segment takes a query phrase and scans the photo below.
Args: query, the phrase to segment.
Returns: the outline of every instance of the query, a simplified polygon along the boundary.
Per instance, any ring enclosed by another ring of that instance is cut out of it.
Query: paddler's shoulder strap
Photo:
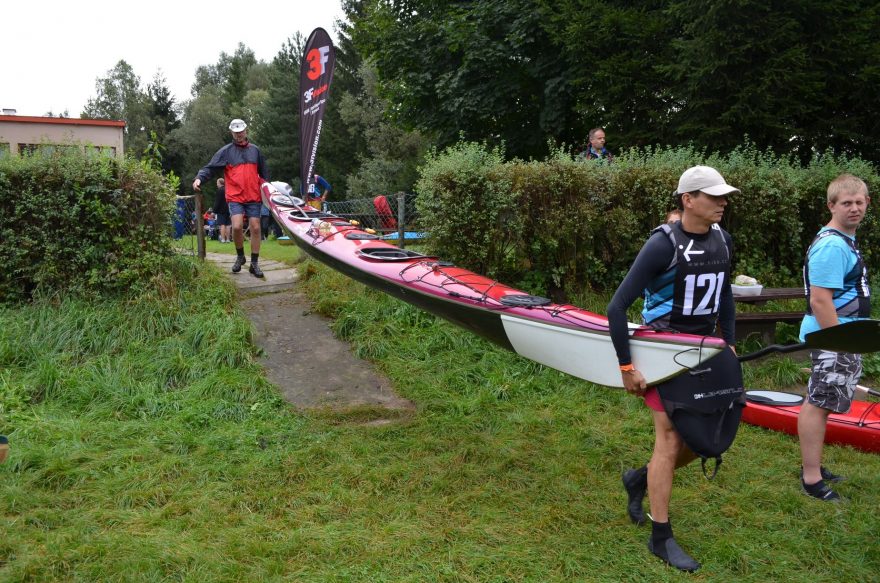
[[[660,225],[651,231],[651,235],[660,232],[664,233],[668,238],[672,246],[672,258],[669,265],[667,266],[666,271],[667,271],[676,265],[678,259],[678,255],[676,251],[677,246],[673,228],[668,224],[665,223]]]

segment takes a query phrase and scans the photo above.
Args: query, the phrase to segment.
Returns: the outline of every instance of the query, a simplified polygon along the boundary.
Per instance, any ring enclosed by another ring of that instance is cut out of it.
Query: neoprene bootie
[[[622,477],[622,481],[628,496],[627,512],[632,522],[640,526],[646,522],[646,516],[643,509],[643,499],[645,495],[647,487],[647,465],[637,469],[630,469],[624,472]]]
[[[663,560],[668,564],[682,571],[691,572],[698,570],[701,565],[680,547],[673,537],[670,522],[662,523],[652,521],[652,534],[648,541],[648,549],[654,554]]]

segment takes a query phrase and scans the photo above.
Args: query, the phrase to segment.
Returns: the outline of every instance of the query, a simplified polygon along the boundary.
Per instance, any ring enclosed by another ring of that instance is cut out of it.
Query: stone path
[[[372,364],[355,357],[348,344],[337,339],[329,328],[331,320],[312,312],[310,301],[296,289],[297,271],[282,263],[262,259],[260,263],[265,279],[254,278],[244,267],[237,275],[230,272],[234,256],[207,252],[206,258],[226,273],[235,284],[241,297],[241,303],[256,331],[256,342],[263,352],[262,361],[267,371],[267,377],[277,386],[287,401],[300,408],[328,407],[338,409],[369,405],[398,409],[414,409],[413,403],[395,394],[388,379],[379,373]]]

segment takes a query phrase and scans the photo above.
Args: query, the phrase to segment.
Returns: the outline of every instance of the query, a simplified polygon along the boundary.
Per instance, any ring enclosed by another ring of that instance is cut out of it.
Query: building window
[[[48,157],[57,154],[79,150],[79,146],[50,144],[28,144],[18,143],[18,150],[20,155],[35,155],[39,154],[45,157]]]
[[[9,143],[0,143],[0,158],[4,158],[9,156],[11,151]]]
[[[94,146],[90,145],[86,147],[86,154],[90,156],[101,156],[109,158],[116,158],[116,148],[109,146]]]

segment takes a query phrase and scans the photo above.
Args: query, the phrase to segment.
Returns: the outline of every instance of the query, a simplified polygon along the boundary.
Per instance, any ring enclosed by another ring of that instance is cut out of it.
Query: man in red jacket
[[[232,134],[233,143],[225,145],[216,152],[209,163],[199,171],[193,183],[193,189],[198,192],[202,183],[207,180],[219,169],[223,169],[228,206],[232,224],[232,234],[236,249],[237,256],[232,268],[232,273],[238,273],[246,262],[244,251],[243,218],[247,216],[250,231],[251,265],[248,271],[261,279],[264,275],[258,264],[259,252],[261,239],[260,214],[262,204],[260,190],[261,183],[269,181],[268,165],[258,147],[247,140],[247,124],[242,119],[233,119],[228,126]]]

